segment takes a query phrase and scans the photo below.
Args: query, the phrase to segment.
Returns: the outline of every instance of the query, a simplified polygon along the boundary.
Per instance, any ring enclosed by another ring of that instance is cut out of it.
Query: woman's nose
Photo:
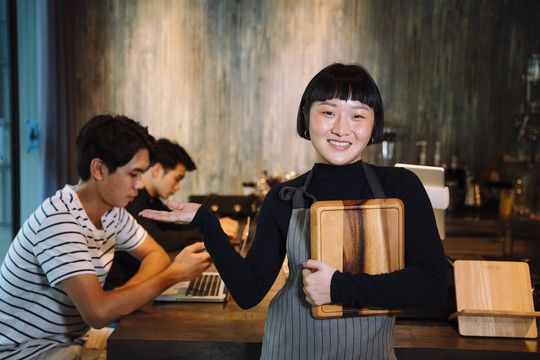
[[[338,136],[344,136],[349,134],[350,132],[350,126],[349,122],[346,117],[342,115],[338,115],[335,122],[334,121],[334,125],[332,128],[332,133]]]

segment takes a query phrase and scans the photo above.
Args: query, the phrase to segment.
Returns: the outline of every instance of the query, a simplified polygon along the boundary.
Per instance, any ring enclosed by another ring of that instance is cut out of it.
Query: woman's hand
[[[176,209],[170,212],[147,209],[140,212],[139,216],[150,219],[169,223],[188,224],[192,221],[194,217],[201,205],[194,203],[181,203],[176,201],[167,201],[167,205],[173,209]]]
[[[330,265],[324,262],[310,259],[304,263],[302,272],[304,285],[303,290],[306,295],[306,301],[313,305],[322,305],[331,303],[330,285],[332,277],[336,269]]]

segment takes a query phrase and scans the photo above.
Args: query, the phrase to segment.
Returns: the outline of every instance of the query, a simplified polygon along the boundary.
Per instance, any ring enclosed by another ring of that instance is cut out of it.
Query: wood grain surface
[[[261,347],[268,304],[270,300],[285,283],[285,274],[281,272],[272,289],[260,304],[249,310],[242,310],[232,299],[225,304],[181,303],[154,303],[123,318],[109,338],[107,346],[107,358],[111,360],[131,360],[136,359],[167,360],[183,358],[193,360],[213,359],[250,360],[260,358]],[[445,359],[449,360],[472,359],[537,359],[540,347],[537,339],[466,337],[459,335],[454,322],[427,320],[405,320],[398,318],[396,322],[395,337],[396,356],[400,359]]]
[[[376,274],[387,273],[404,268],[404,240],[403,205],[400,199],[370,199],[368,200],[342,201],[323,201],[315,202],[311,208],[311,258],[318,260],[325,261],[340,271],[356,274],[361,273]],[[330,304],[312,307],[314,316],[320,318],[360,315],[372,315],[389,313],[392,311],[384,309],[349,307],[340,304]]]
[[[536,316],[540,316],[540,312],[535,312],[533,298],[529,265],[525,262],[457,260],[454,264],[457,312],[453,317],[457,316],[460,335],[475,336],[515,337],[537,338]]]

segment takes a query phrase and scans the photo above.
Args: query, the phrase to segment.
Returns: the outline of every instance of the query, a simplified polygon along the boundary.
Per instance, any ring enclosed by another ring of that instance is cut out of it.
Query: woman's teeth
[[[348,146],[352,144],[349,142],[341,142],[333,140],[328,140],[328,142],[337,146]]]

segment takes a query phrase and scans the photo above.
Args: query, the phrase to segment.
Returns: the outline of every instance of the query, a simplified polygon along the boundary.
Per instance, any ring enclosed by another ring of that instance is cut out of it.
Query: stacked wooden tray
[[[350,272],[354,274],[361,273],[375,274],[388,273],[404,268],[404,216],[403,203],[398,199],[370,199],[368,200],[334,201],[320,201],[313,204],[311,208],[311,258],[329,263],[340,271]],[[400,311],[368,307],[353,308],[344,306],[340,304],[329,304],[320,306],[313,306],[312,311],[315,318],[335,318],[351,316],[378,315],[394,313]]]

